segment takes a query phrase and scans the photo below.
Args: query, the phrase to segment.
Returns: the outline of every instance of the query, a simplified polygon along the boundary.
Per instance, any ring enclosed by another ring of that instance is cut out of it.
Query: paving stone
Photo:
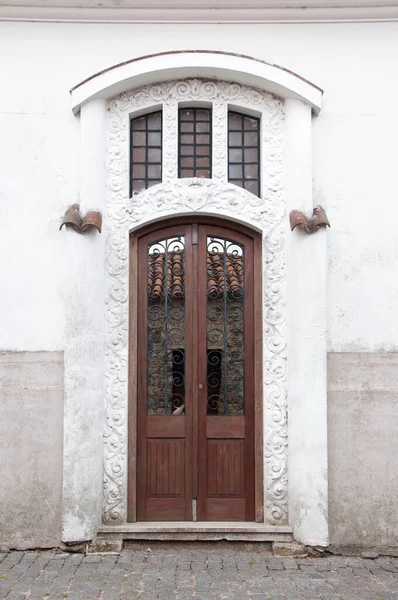
[[[363,551],[360,556],[365,559],[370,559],[374,560],[378,558],[379,556],[379,554],[373,551]]]
[[[394,558],[344,557],[332,556],[313,558],[270,556],[268,552],[255,551],[252,544],[248,550],[236,545],[165,543],[150,546],[135,544],[133,549],[123,550],[120,555],[82,555],[48,552],[12,552],[0,554],[0,599],[11,600],[120,600],[270,600],[374,600],[379,597],[385,600],[398,600],[398,560]]]

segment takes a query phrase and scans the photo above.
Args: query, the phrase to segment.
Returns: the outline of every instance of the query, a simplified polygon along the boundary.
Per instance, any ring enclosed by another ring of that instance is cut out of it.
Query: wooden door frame
[[[254,315],[254,436],[255,482],[254,498],[255,506],[255,521],[260,523],[264,521],[263,430],[263,407],[262,340],[263,334],[262,301],[263,296],[262,283],[262,239],[261,234],[248,227],[223,218],[193,215],[186,217],[172,217],[141,227],[130,234],[129,247],[129,334],[128,357],[128,414],[127,501],[127,522],[135,522],[137,518],[137,380],[138,376],[137,349],[138,340],[137,331],[138,316],[137,312],[138,296],[138,241],[140,237],[171,226],[196,223],[207,225],[213,224],[243,233],[253,239],[254,257]]]

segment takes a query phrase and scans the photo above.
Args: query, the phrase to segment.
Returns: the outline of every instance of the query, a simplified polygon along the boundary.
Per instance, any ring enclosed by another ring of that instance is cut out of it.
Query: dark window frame
[[[136,192],[138,193],[155,185],[162,182],[163,178],[163,111],[161,109],[140,115],[130,119],[130,157],[129,161],[130,167],[129,189],[130,197]],[[149,129],[149,119],[154,116],[160,114],[160,129]],[[145,133],[145,144],[139,145],[133,145],[133,139],[134,133]],[[148,137],[150,133],[160,133],[160,145],[153,145],[148,143]],[[160,178],[148,177],[148,171],[150,166],[160,166]],[[134,160],[134,150],[145,149],[146,161],[138,161]],[[160,150],[160,161],[148,161],[148,154],[151,149],[156,150]],[[140,166],[145,165],[145,177],[134,177],[134,166]],[[144,129],[140,129],[134,130],[133,123],[140,119],[145,119],[145,125]],[[144,181],[144,186],[139,190],[134,190],[134,181]]]
[[[245,189],[245,182],[257,181],[257,193],[251,192],[261,198],[261,118],[250,115],[234,110],[228,110],[227,118],[228,136],[227,146],[228,148],[228,181],[233,184]],[[257,178],[245,177],[245,167],[250,165],[257,165]],[[257,141],[255,146],[245,144],[245,133],[257,133]],[[241,129],[232,129],[230,126],[230,115],[234,115],[241,118]],[[253,161],[245,160],[245,150],[257,149],[257,160]],[[242,150],[242,161],[230,161],[230,150]],[[242,166],[242,177],[230,177],[230,170],[231,166]],[[241,133],[241,145],[238,146],[230,144],[231,134]],[[255,120],[257,123],[257,131],[245,128],[245,119]],[[236,182],[243,182],[241,185]]]
[[[212,122],[213,114],[212,107],[182,107],[178,109],[178,178],[186,178],[186,176],[181,174],[183,170],[191,170],[195,173],[191,177],[197,177],[196,173],[197,171],[208,170],[210,176],[202,178],[212,178],[213,141]],[[181,124],[185,122],[193,123],[194,125],[192,133],[193,139],[193,144],[182,143],[181,138],[182,135],[189,135],[189,133],[181,131]],[[196,132],[196,123],[209,123],[209,132]],[[196,143],[196,137],[197,135],[209,135],[209,144]],[[193,168],[182,167],[181,162],[185,158],[193,158]],[[197,119],[197,111],[206,111],[210,114],[208,120]],[[204,158],[208,158],[209,164],[209,168],[197,166],[197,159],[202,159]],[[193,111],[193,119],[191,120],[181,118],[182,112],[185,111]],[[182,147],[189,147],[193,146],[193,155],[182,155]],[[204,154],[198,155],[196,151],[198,147],[203,148],[208,147],[208,154]]]

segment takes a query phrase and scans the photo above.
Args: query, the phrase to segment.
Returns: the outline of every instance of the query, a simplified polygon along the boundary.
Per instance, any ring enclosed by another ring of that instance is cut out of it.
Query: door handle
[[[203,388],[203,384],[199,383],[198,386],[201,391]]]

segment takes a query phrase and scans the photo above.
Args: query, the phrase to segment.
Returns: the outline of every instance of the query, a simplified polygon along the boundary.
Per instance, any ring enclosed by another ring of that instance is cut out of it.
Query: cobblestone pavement
[[[51,600],[56,599],[79,600],[214,600],[300,600],[305,599],[340,600],[398,600],[398,558],[383,557],[373,560],[351,557],[335,557],[304,559],[278,558],[252,544],[238,543],[148,543],[136,544],[119,555],[92,555],[66,554],[52,551],[24,552],[16,551],[0,555],[0,598],[10,600]]]

